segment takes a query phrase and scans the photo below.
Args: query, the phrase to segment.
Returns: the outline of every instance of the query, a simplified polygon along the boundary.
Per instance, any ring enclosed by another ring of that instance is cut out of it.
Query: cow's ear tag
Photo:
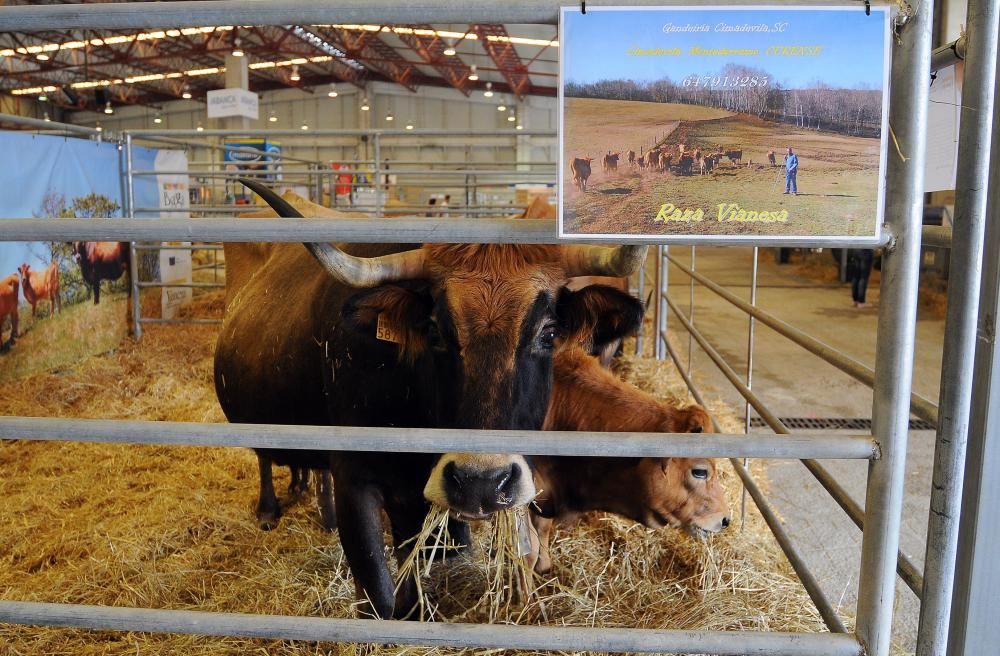
[[[389,319],[384,313],[380,313],[377,318],[376,333],[376,339],[391,342],[398,344],[402,344],[402,335],[395,325],[393,325]]]

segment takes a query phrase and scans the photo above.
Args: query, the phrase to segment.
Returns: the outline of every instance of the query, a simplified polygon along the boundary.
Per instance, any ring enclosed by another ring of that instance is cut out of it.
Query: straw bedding
[[[290,504],[276,531],[258,531],[253,514],[257,481],[255,456],[243,449],[16,442],[0,442],[0,595],[3,599],[331,617],[353,617],[354,586],[335,535],[322,530],[313,498]],[[491,551],[489,526],[476,529],[482,545],[471,554],[435,567],[424,584],[436,617],[458,621],[486,621],[598,626],[822,631],[822,623],[758,515],[749,509],[746,522],[705,541],[671,529],[653,531],[610,516],[596,515],[557,530],[552,542],[553,575],[533,578],[534,592],[527,603],[496,604],[485,595],[491,574],[483,556]],[[223,422],[212,388],[212,359],[215,326],[150,327],[140,344],[128,343],[70,368],[39,374],[0,386],[0,414]],[[425,653],[423,649],[83,631],[0,625],[0,654],[276,654]],[[624,362],[624,376],[663,397],[685,398],[683,384],[669,365],[641,358]],[[726,465],[722,470],[734,516],[738,518],[739,483]],[[731,410],[717,403],[710,407],[729,431],[741,426]],[[221,304],[221,295],[206,295],[196,301],[198,317]],[[276,486],[287,487],[287,471],[280,472]],[[753,463],[759,479],[764,477],[763,464]]]

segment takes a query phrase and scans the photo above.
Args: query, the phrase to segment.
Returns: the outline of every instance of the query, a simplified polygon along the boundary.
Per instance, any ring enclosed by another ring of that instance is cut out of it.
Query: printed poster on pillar
[[[559,108],[560,173],[559,236],[669,242],[670,237],[739,240],[800,240],[874,244],[880,242],[887,158],[905,152],[906,144],[890,145],[887,101],[891,36],[889,7],[860,5],[801,7],[589,7],[584,15],[578,6],[561,9]]]

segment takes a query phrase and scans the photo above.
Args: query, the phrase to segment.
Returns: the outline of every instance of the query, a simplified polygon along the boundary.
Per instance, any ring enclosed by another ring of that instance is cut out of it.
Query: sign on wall
[[[243,117],[257,120],[259,116],[259,106],[257,94],[238,88],[219,89],[207,91],[207,104],[208,118]]]
[[[157,153],[155,164],[156,170],[172,172],[157,174],[156,180],[160,198],[160,218],[173,219],[189,219],[190,198],[189,187],[189,175],[178,172],[188,170],[187,155],[182,151],[162,150]],[[163,287],[161,294],[161,319],[175,319],[181,308],[191,303],[193,299],[193,289],[189,286],[192,281],[192,254],[190,248],[168,249],[159,250],[159,264],[160,278],[163,283],[173,283],[183,285],[179,287]],[[163,242],[163,246],[190,246],[192,242]]]
[[[888,131],[887,107],[890,35],[888,7],[872,7],[869,17],[863,7],[804,7],[590,8],[586,14],[568,6],[561,11],[560,156],[559,235],[616,238],[711,237],[878,241],[881,230]]]

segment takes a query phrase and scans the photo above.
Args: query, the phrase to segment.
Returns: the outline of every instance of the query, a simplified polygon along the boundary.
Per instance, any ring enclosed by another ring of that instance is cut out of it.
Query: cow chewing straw
[[[15,441],[0,441],[0,565],[0,595],[3,599],[231,612],[330,617],[355,617],[355,589],[336,535],[322,530],[314,501],[286,502],[280,527],[267,533],[257,528],[250,499],[255,488],[256,462],[250,449]],[[532,593],[528,600],[494,605],[489,574],[504,570],[487,562],[495,546],[511,539],[490,535],[500,521],[482,522],[474,529],[472,553],[434,565],[422,588],[435,618],[450,621],[591,626],[730,630],[823,631],[822,622],[752,504],[745,523],[704,540],[673,529],[651,530],[610,515],[595,514],[556,529],[552,539],[553,572],[523,587]],[[217,326],[148,326],[140,343],[126,341],[118,348],[70,367],[0,384],[0,414],[18,415],[223,422],[212,386],[212,358]],[[59,654],[82,656],[147,654],[313,656],[483,653],[479,651],[111,632],[0,625],[0,651],[14,655]],[[663,398],[685,399],[684,385],[669,363],[627,357],[620,370],[628,381]],[[740,431],[741,420],[719,401],[708,403],[727,431]],[[736,518],[740,492],[739,479],[723,465],[724,481]],[[221,309],[222,296],[206,294],[193,311],[199,317]],[[766,463],[753,461],[752,472],[766,486]],[[275,483],[283,497],[289,474],[282,469]],[[507,568],[501,585],[519,584]]]

